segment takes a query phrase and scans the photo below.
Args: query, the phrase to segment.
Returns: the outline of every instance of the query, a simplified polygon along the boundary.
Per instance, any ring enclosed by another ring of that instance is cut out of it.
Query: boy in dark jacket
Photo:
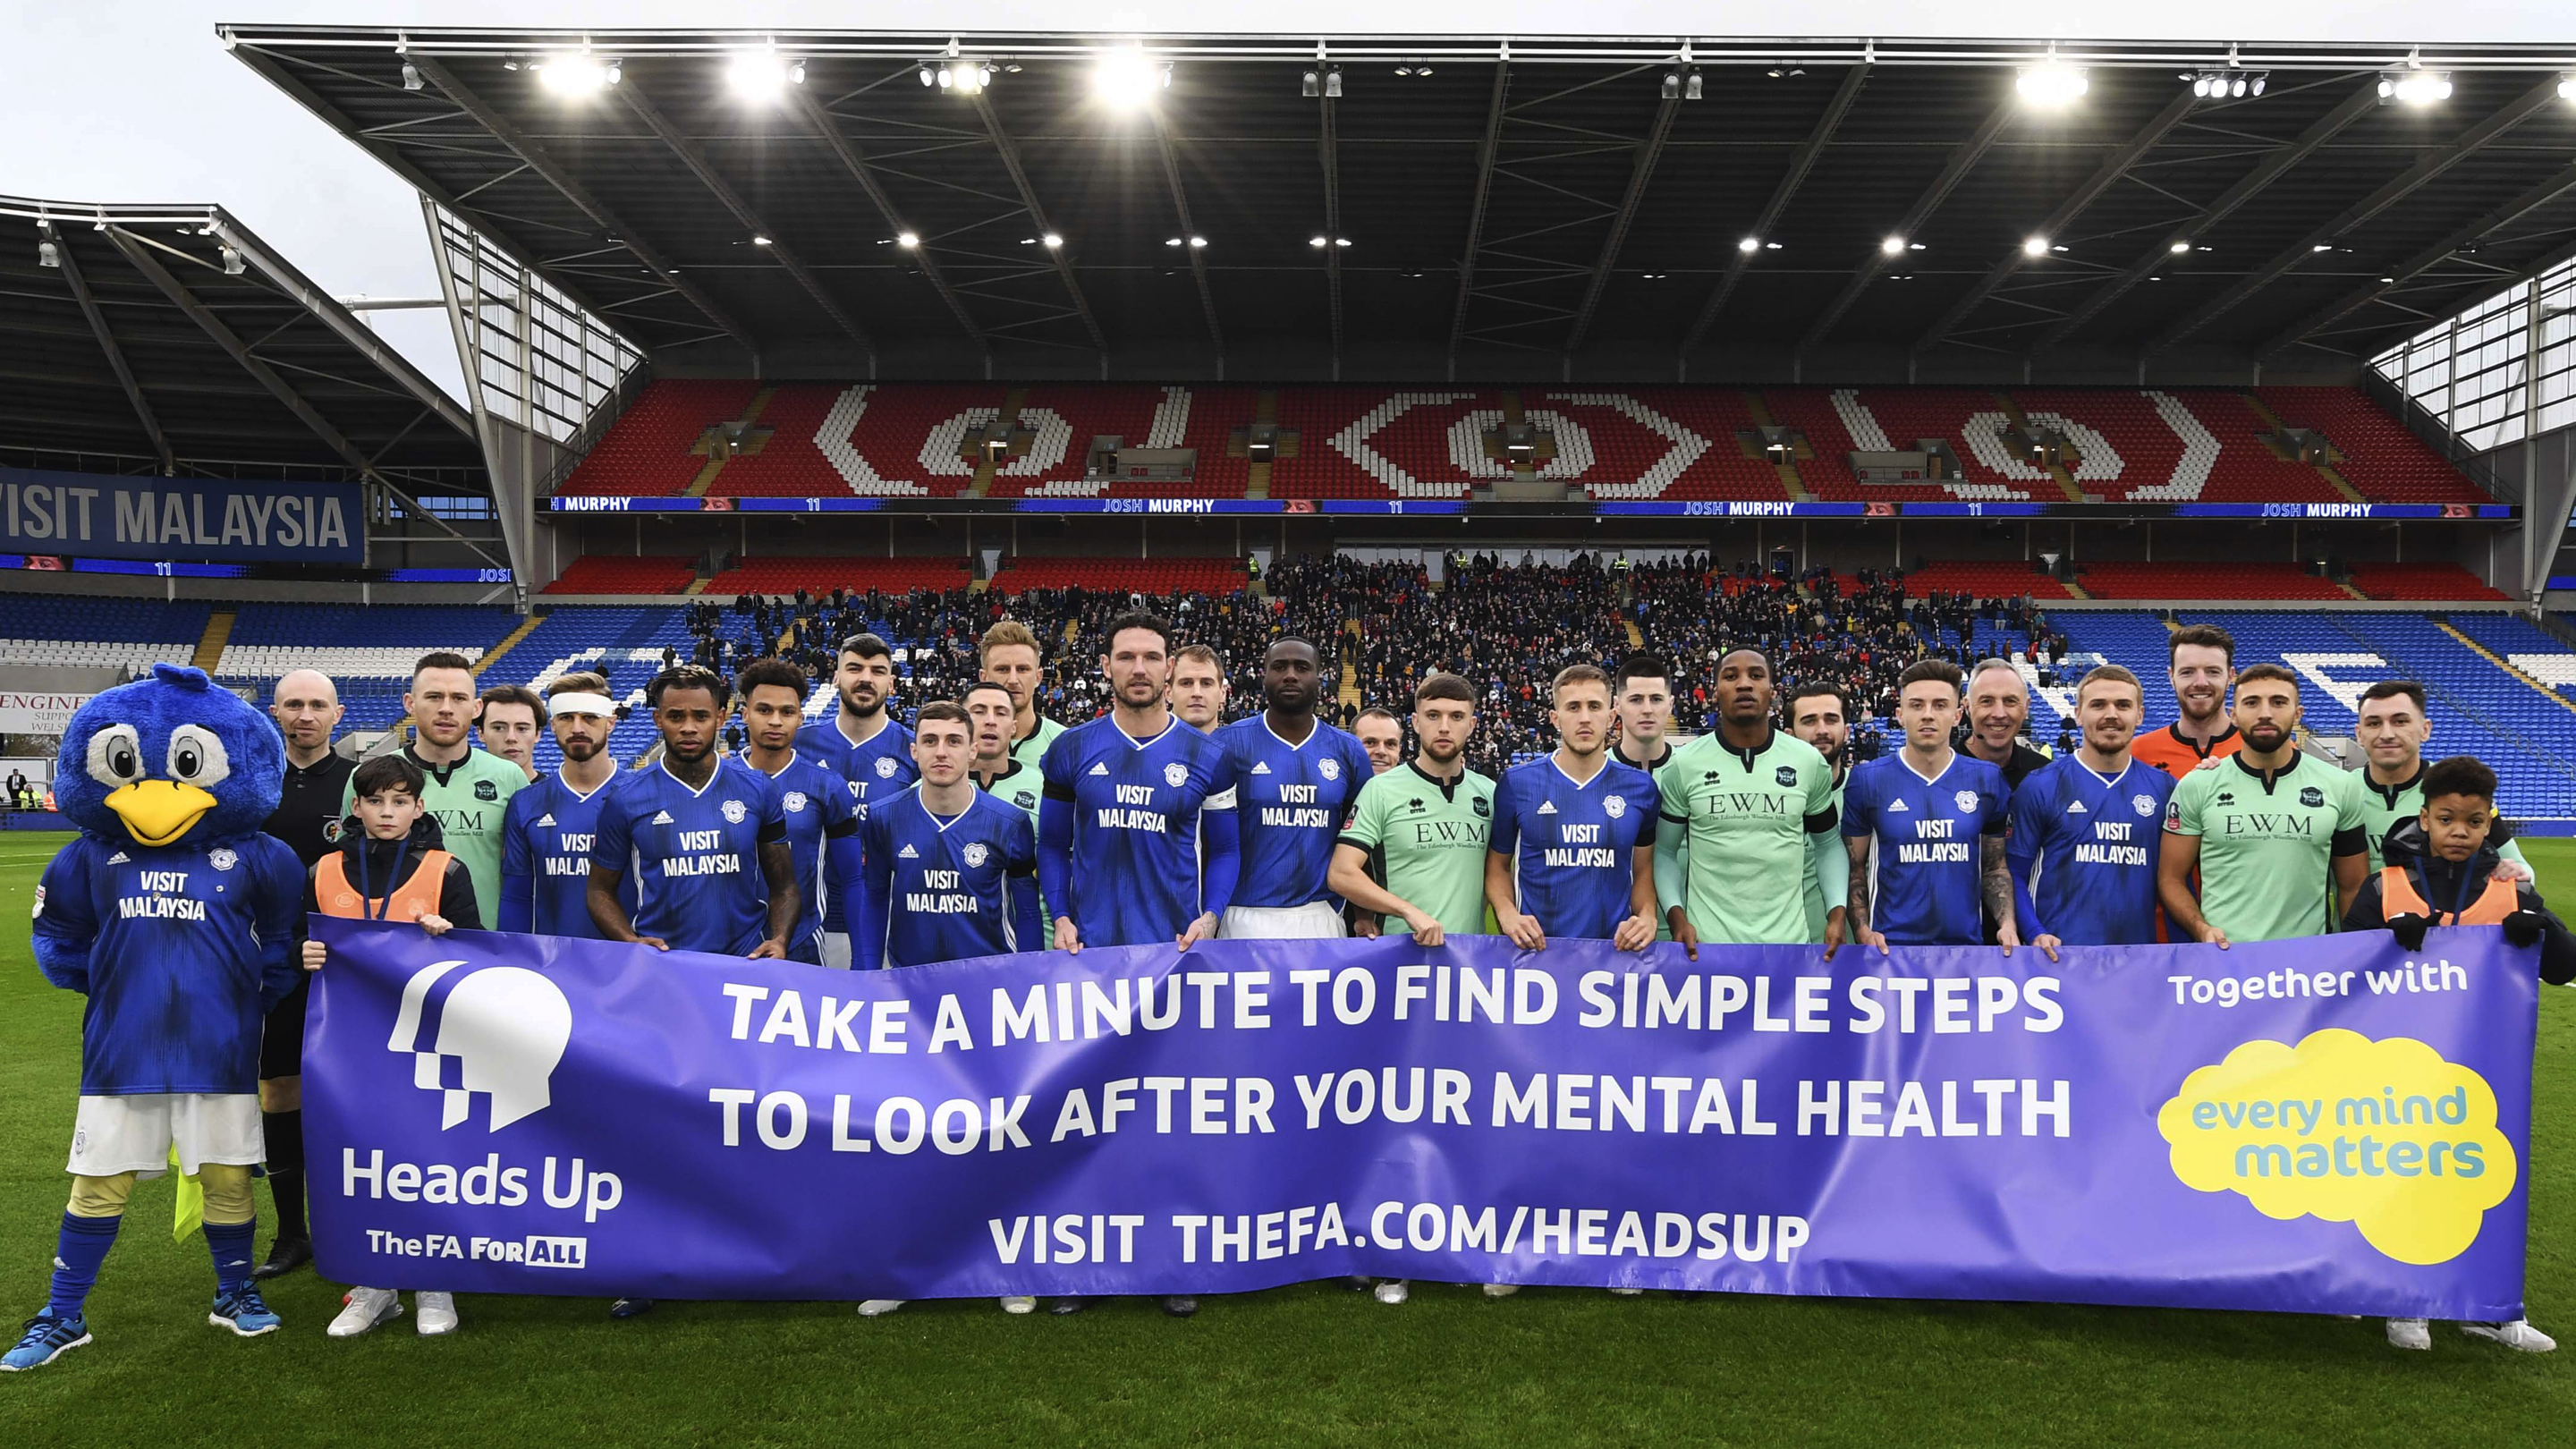
[[[421,805],[425,779],[419,767],[397,753],[365,761],[352,775],[353,814],[344,826],[341,849],[314,864],[304,902],[309,913],[345,918],[416,923],[433,936],[455,928],[479,930],[483,925],[467,864],[444,850],[439,822]],[[368,1331],[402,1312],[395,1290],[357,1286],[326,1333],[344,1338]],[[450,1292],[417,1292],[417,1331],[424,1336],[452,1333],[459,1324]],[[323,943],[307,939],[299,948],[305,970],[319,970],[328,958]]]
[[[2500,875],[2498,849],[2509,834],[2492,809],[2497,781],[2491,769],[2471,757],[2454,757],[2429,767],[2423,777],[2423,805],[2416,819],[2396,824],[2383,842],[2385,868],[2365,881],[2342,925],[2346,932],[2387,928],[2407,952],[2419,950],[2430,926],[2496,924],[2515,946],[2541,946],[2541,978],[2555,985],[2576,979],[2576,936],[2546,908],[2536,891],[2511,871]],[[2463,1323],[2463,1331],[2525,1352],[2549,1352],[2556,1341],[2522,1319],[2499,1323]],[[2429,1325],[2424,1319],[2389,1319],[2385,1329],[2391,1346],[2420,1350],[2431,1348]]]

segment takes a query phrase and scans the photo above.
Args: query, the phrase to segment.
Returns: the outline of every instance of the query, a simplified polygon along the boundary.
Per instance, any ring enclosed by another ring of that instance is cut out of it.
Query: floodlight
[[[908,249],[917,248],[920,240],[917,234],[908,230],[899,233],[896,239],[899,246]]]
[[[1127,47],[1104,56],[1095,69],[1093,79],[1094,93],[1102,102],[1124,108],[1142,107],[1157,91],[1169,85],[1169,67],[1157,67],[1147,59],[1140,48]],[[1337,74],[1328,77],[1328,94],[1338,94]]]
[[[400,72],[402,89],[408,92],[417,92],[423,90],[425,82],[415,65],[406,60],[400,67]]]
[[[1063,239],[1058,233],[1049,232],[1042,239],[1042,244],[1051,249],[1060,248],[1063,244]]]
[[[39,248],[39,265],[46,268],[59,268],[61,264],[59,249],[55,241],[49,239],[40,241]]]
[[[1659,88],[1660,99],[1675,100],[1680,99],[1682,87],[1682,77],[1678,71],[1664,73]]]
[[[2194,244],[2187,240],[2179,240],[2169,244],[2169,252],[2177,255],[2190,253]]]
[[[2048,255],[2051,245],[2045,237],[2033,235],[2024,239],[2021,248],[2025,256],[2036,258]]]
[[[230,276],[238,276],[244,274],[245,266],[242,252],[229,245],[219,247],[219,257],[222,274]]]
[[[788,85],[803,83],[804,68],[802,63],[785,61],[772,50],[735,50],[726,63],[726,78],[730,89],[738,96],[748,100],[776,101]]]
[[[2016,89],[2024,99],[2037,106],[2060,107],[2068,105],[2088,91],[2089,82],[2085,68],[2065,66],[2053,58],[2041,64],[2020,68],[2016,80]]]
[[[1746,254],[1751,254],[1760,250],[1762,244],[1757,238],[1748,236],[1740,240],[1737,245],[1739,251]]]
[[[2450,98],[2453,92],[2453,85],[2448,72],[2409,70],[2383,75],[2378,88],[2381,99],[2415,107],[2427,107]]]
[[[531,64],[543,88],[553,94],[572,96],[593,94],[616,82],[611,66],[583,53],[565,53],[547,57]]]
[[[1306,98],[1319,98],[1321,90],[1321,78],[1317,71],[1310,69],[1303,72],[1301,80],[1301,97]]]
[[[1329,238],[1322,235],[1317,235],[1309,238],[1310,247],[1318,249],[1325,248],[1329,243]]]
[[[1188,245],[1194,249],[1204,249],[1208,243],[1203,236],[1192,235],[1188,240]]]
[[[1903,254],[1907,245],[1902,237],[1891,235],[1881,240],[1880,249],[1883,254],[1889,256],[1897,256]]]
[[[2561,79],[2557,88],[2557,94],[2561,99],[2576,101],[2576,76],[2569,76]]]

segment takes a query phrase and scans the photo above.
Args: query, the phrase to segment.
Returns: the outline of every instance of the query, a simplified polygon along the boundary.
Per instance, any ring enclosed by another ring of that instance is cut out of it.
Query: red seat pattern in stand
[[[2222,390],[2176,390],[2171,393],[2220,442],[2220,454],[2201,499],[2216,502],[2349,502],[2312,467],[2276,456],[2260,437],[2269,428],[2245,394]]]
[[[1117,559],[1093,557],[1016,557],[1009,559],[988,585],[988,591],[1009,596],[1035,589],[1074,588],[1156,594],[1194,592],[1212,595],[1236,593],[1248,586],[1248,576],[1241,560],[1220,558]]]
[[[2436,601],[2508,601],[2511,596],[2490,586],[2464,566],[2446,563],[2387,563],[2355,564],[2350,571],[2350,583],[2372,599]]]
[[[1598,499],[1698,499],[1779,502],[1788,497],[1770,463],[1744,457],[1737,434],[1755,425],[1741,393],[1730,389],[1632,388],[1613,391],[1561,390],[1522,392],[1526,414],[1541,422],[1551,412],[1582,431],[1579,439],[1558,427],[1556,463],[1539,474],[1582,487]]]
[[[972,410],[982,410],[987,420],[998,415],[1008,390],[993,384],[938,385],[871,385],[847,441],[857,458],[888,484],[916,484],[927,496],[952,497],[965,493],[971,485],[973,468],[947,446],[931,450],[931,432]],[[840,491],[876,496],[908,496],[911,490],[842,479]],[[932,460],[925,463],[924,452],[932,452]],[[836,394],[835,409],[843,408]]]
[[[2035,465],[2023,464],[2020,473],[2002,470],[1978,449],[2001,456],[1993,433],[2009,421],[1999,400],[1991,392],[1927,388],[1858,389],[1857,401],[1879,423],[1894,451],[1912,451],[1920,440],[1936,438],[1945,441],[1960,460],[1962,485],[1987,485],[1971,495],[1944,491],[1936,495],[2023,499],[2060,496],[2054,481]]]
[[[2178,477],[2186,456],[2185,440],[2158,410],[2155,400],[2142,390],[2020,389],[2011,395],[2033,427],[2046,428],[2062,420],[2079,456],[2069,469],[2080,490],[2110,503],[2130,499],[2135,490],[2149,490],[2140,501],[2196,501],[2206,494],[2206,480]]]
[[[1095,436],[1121,436],[1127,446],[1148,446],[1165,393],[1162,388],[1127,385],[1048,384],[1029,387],[1024,394],[1016,422],[1036,434],[1026,455],[997,469],[990,488],[991,496],[1019,496],[1029,493],[1093,497],[1100,489],[1096,480],[1087,479],[1087,453]]]
[[[764,406],[754,426],[768,428],[771,434],[757,454],[730,458],[707,490],[711,496],[822,497],[845,494],[849,487],[819,448],[815,438],[844,388],[831,384],[791,384],[779,386]]]
[[[2472,504],[2494,502],[2422,440],[2358,389],[2331,387],[2265,387],[2256,393],[2285,425],[2320,430],[2344,457],[2334,467],[2354,488],[2372,501],[2401,503]]]
[[[708,428],[740,417],[761,385],[755,380],[660,380],[651,382],[584,457],[557,492],[559,496],[668,496],[683,493],[707,460],[688,451]]]
[[[941,591],[966,588],[972,580],[966,563],[960,559],[876,558],[849,556],[775,556],[743,560],[714,576],[702,592],[712,594],[792,595],[800,587],[811,593],[825,593],[839,587],[862,593],[871,590],[894,593],[916,590]]]
[[[1260,389],[1245,387],[1194,387],[1187,424],[1181,445],[1196,450],[1193,480],[1185,485],[1120,481],[1110,488],[1109,496],[1132,497],[1179,496],[1225,498],[1242,498],[1248,493],[1250,460],[1227,456],[1233,430],[1251,426],[1257,414]]]
[[[2309,573],[2304,566],[2291,563],[2172,563],[2112,562],[2083,565],[2080,581],[2087,594],[2099,599],[2235,600],[2262,599],[2303,600],[2348,600],[2351,596],[2335,583]]]
[[[1930,563],[1906,576],[1906,594],[1920,597],[1933,592],[1962,593],[1979,598],[2065,599],[2073,596],[2059,580],[2039,571],[2028,561],[1955,561]]]
[[[1499,395],[1460,388],[1391,389],[1347,387],[1283,388],[1279,399],[1280,424],[1299,434],[1299,457],[1273,464],[1270,496],[1282,498],[1464,498],[1475,481],[1451,459],[1449,430],[1472,410],[1502,411]],[[1334,445],[1333,438],[1360,423],[1361,435],[1354,440],[1357,457]]]
[[[608,595],[663,595],[683,593],[694,577],[693,561],[683,556],[645,556],[589,555],[577,559],[540,592],[547,594]]]
[[[1850,502],[1957,501],[1957,495],[1938,484],[1861,484],[1853,473],[1848,455],[1858,448],[1834,404],[1831,389],[1818,388],[1763,389],[1760,394],[1775,424],[1802,432],[1813,456],[1795,461],[1795,468],[1804,487],[1817,500]]]

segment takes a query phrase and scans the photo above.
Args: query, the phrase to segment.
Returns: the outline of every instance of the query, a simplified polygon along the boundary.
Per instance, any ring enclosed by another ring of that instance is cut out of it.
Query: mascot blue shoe
[[[75,713],[62,740],[55,784],[60,808],[82,831],[48,866],[36,896],[32,948],[48,980],[86,996],[77,1118],[67,1165],[74,1184],[60,1228],[49,1302],[0,1361],[0,1370],[34,1369],[91,1340],[84,1301],[113,1242],[134,1182],[176,1164],[204,1186],[204,1231],[217,1277],[209,1323],[246,1337],[279,1327],[252,1282],[253,1169],[264,1156],[256,1089],[263,1016],[299,977],[292,954],[303,901],[302,868],[289,847],[259,830],[280,801],[284,743],[267,717],[196,669],[160,663],[148,678],[101,692]]]

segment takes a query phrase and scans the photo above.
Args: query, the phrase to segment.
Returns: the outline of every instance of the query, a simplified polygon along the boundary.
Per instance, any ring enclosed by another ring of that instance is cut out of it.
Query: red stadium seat
[[[2379,563],[2354,565],[2350,572],[2350,583],[2373,599],[2437,601],[2505,601],[2512,597],[2488,585],[2464,566],[2446,563]]]
[[[2437,504],[2475,504],[2493,501],[2417,436],[2356,387],[2266,387],[2255,392],[2285,425],[2317,429],[2344,457],[2334,468],[2358,491],[2374,502]]]
[[[914,590],[937,591],[966,588],[972,580],[967,564],[959,559],[881,558],[839,556],[774,556],[742,560],[713,577],[703,592],[722,595],[737,594],[790,595],[800,588],[814,594],[842,588],[861,593],[873,590],[892,593]]]
[[[2080,581],[2086,592],[2097,599],[2164,600],[2347,600],[2352,596],[2333,582],[2292,563],[2175,563],[2109,562],[2083,565]]]
[[[1070,588],[1160,594],[1194,592],[1214,595],[1238,592],[1248,585],[1248,576],[1241,560],[1222,558],[1119,559],[1092,557],[1015,557],[1007,561],[988,586],[990,591],[1008,596],[1036,589]]]
[[[761,384],[752,380],[658,380],[647,385],[556,491],[563,496],[670,496],[685,492],[707,460],[688,451],[710,427],[740,417]]]
[[[547,594],[600,595],[665,595],[683,593],[695,576],[692,560],[679,556],[648,556],[588,555],[577,559],[540,592]]]

